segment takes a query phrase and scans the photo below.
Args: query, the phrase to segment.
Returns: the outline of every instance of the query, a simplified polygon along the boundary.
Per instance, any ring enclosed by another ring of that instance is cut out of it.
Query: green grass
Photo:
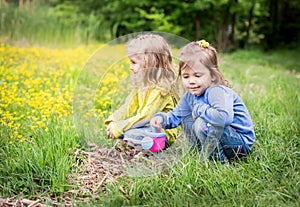
[[[32,144],[31,142],[15,143],[8,145],[5,142],[6,133],[1,129],[3,141],[0,151],[1,158],[0,165],[0,176],[1,194],[8,196],[20,194],[21,196],[30,195],[41,195],[45,193],[55,194],[59,194],[68,189],[67,178],[67,174],[70,173],[75,161],[74,159],[70,159],[74,154],[74,150],[79,147],[78,138],[76,137],[74,129],[68,129],[64,130],[56,128],[55,124],[48,126],[49,130],[48,133],[41,129],[31,135],[37,141]],[[69,120],[67,124],[70,126],[72,125],[72,120]],[[63,124],[63,119],[56,124]]]
[[[116,183],[106,184],[107,194],[99,192],[100,200],[91,201],[87,203],[78,203],[78,206],[133,206],[137,205],[146,206],[298,206],[300,202],[299,148],[300,140],[299,106],[300,100],[300,75],[299,50],[291,51],[274,51],[267,54],[257,50],[241,51],[230,54],[221,54],[220,67],[226,77],[233,85],[233,89],[241,95],[247,106],[254,122],[257,140],[252,153],[247,159],[230,164],[229,166],[211,162],[200,162],[196,153],[192,153],[185,156],[174,166],[154,176],[148,177],[125,177],[119,178]],[[1,125],[0,131],[0,189],[0,195],[9,197],[18,196],[37,197],[41,195],[55,195],[59,197],[70,187],[66,179],[68,173],[77,170],[74,152],[80,145],[81,141],[76,134],[71,117],[49,120],[47,132],[43,129],[32,132],[23,130],[27,137],[32,137],[36,140],[34,145],[28,142],[7,144],[8,135],[14,132]],[[64,84],[73,83],[77,76],[78,70],[72,71],[68,71],[75,74],[61,76],[73,80],[61,80]],[[14,106],[16,111],[22,113],[24,109]],[[120,188],[124,189],[125,193],[120,191]],[[21,123],[26,125],[26,121]]]
[[[300,193],[299,156],[300,137],[299,132],[300,126],[299,119],[300,111],[299,106],[300,100],[299,53],[295,51],[277,51],[266,54],[259,51],[241,51],[230,54],[221,54],[223,60],[220,64],[220,68],[231,82],[234,88],[243,98],[252,116],[258,141],[254,146],[253,152],[247,160],[234,163],[229,166],[219,164],[199,162],[198,157],[194,155],[184,157],[177,165],[166,172],[158,176],[147,178],[121,178],[118,183],[109,187],[108,196],[103,196],[104,206],[138,205],[155,206],[297,206],[300,202],[299,197]],[[122,185],[128,195],[124,196],[119,189]]]

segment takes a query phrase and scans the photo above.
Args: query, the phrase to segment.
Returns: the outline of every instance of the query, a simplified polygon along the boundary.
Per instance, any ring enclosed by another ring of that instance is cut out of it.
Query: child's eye
[[[189,76],[185,75],[183,76],[181,76],[185,79],[189,78]]]

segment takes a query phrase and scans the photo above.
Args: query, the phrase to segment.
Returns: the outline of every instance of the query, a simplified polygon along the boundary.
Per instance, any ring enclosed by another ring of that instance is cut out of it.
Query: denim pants
[[[160,137],[162,136],[158,136],[163,133],[165,137],[166,135],[163,130],[158,132],[153,132],[153,128],[151,127],[147,124],[147,125],[135,128],[132,128],[126,131],[120,138],[124,140],[122,141],[126,141],[134,145],[141,145],[142,140],[146,137],[150,137],[154,138],[156,137]],[[170,145],[168,140],[166,136],[165,141],[165,148],[169,147]]]
[[[191,115],[183,119],[182,124],[184,132],[189,142],[193,148],[198,148],[200,155],[203,159],[207,158],[224,162],[226,158],[231,160],[232,159],[239,158],[247,155],[250,151],[250,146],[246,145],[243,140],[240,136],[232,127],[228,126],[224,127],[214,126],[206,122],[202,118],[193,119]]]

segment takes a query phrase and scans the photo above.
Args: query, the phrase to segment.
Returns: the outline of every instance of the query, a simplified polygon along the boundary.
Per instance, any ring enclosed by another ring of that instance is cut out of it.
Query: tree
[[[247,48],[254,44],[258,44],[263,45],[267,48],[273,48],[279,45],[295,44],[299,42],[300,32],[300,25],[296,16],[300,13],[300,1],[294,0],[216,0],[179,0],[161,1],[139,0],[42,0],[0,0],[1,5],[12,5],[18,9],[26,5],[40,4],[44,4],[51,8],[49,14],[58,18],[61,23],[75,28],[85,40],[86,44],[93,40],[100,40],[104,41],[135,32],[148,31],[154,30],[176,34],[192,41],[204,38],[213,44],[220,51],[227,51],[236,48]]]

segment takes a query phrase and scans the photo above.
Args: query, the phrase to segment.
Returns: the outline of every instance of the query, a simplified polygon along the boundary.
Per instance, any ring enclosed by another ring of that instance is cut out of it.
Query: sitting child
[[[111,138],[121,138],[125,141],[134,144],[141,144],[142,139],[151,134],[152,129],[149,125],[150,119],[154,114],[160,111],[167,112],[172,111],[178,100],[178,96],[174,89],[176,82],[177,74],[172,63],[172,59],[170,47],[163,37],[155,34],[143,34],[132,40],[127,43],[128,56],[131,63],[130,68],[133,72],[132,77],[132,85],[133,89],[123,105],[110,116],[108,118],[105,122],[107,129],[107,136]],[[165,131],[167,140],[168,143],[172,144],[176,140],[178,129],[170,129]]]
[[[186,45],[181,51],[179,61],[179,71],[183,85],[188,90],[174,109],[170,112],[158,113],[154,115],[150,122],[151,127],[168,129],[175,128],[181,123],[186,136],[191,145],[199,150],[202,158],[208,158],[224,162],[226,158],[229,159],[245,156],[250,152],[256,139],[252,122],[250,115],[245,105],[240,97],[230,88],[228,82],[224,78],[218,67],[217,60],[217,51],[207,42],[203,40],[196,42],[192,42]]]

